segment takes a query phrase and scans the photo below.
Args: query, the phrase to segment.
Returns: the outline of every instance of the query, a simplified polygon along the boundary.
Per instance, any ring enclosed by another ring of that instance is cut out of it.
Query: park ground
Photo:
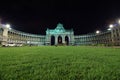
[[[100,47],[82,46],[42,46],[38,47],[0,47],[0,80],[120,80],[120,48],[112,47]]]

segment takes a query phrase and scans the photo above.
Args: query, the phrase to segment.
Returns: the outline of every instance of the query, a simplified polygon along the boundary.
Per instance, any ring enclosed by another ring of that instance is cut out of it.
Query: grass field
[[[41,47],[12,47],[0,48],[0,80],[120,80],[120,48],[113,48],[93,47],[89,47],[81,46],[83,47],[77,46],[57,46],[59,47],[51,46],[53,47],[47,46],[43,46]]]

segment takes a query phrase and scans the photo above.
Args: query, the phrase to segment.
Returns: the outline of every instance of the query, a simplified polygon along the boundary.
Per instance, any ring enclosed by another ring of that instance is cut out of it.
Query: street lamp
[[[6,28],[10,28],[10,24],[6,24]]]
[[[12,29],[10,25],[11,24],[6,24],[5,27],[10,30]]]
[[[98,30],[97,29],[96,34],[99,34],[101,32]]]
[[[114,28],[113,24],[110,24],[108,30],[107,28],[108,31],[112,30],[113,26]]]
[[[110,23],[109,28],[113,28],[113,25],[111,24]]]

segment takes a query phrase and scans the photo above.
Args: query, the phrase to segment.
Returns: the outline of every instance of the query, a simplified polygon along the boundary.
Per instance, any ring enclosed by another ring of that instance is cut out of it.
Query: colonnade
[[[96,45],[100,44],[107,45],[111,45],[120,46],[120,26],[117,26],[112,29],[112,30],[99,33],[99,34],[94,33],[90,34],[80,35],[74,35],[74,32],[72,31],[67,31],[63,30],[66,32],[62,33],[64,32],[55,33],[55,30],[54,33],[52,31],[54,30],[49,30],[45,32],[47,32],[46,35],[40,35],[27,33],[13,29],[9,29],[5,27],[1,24],[0,25],[0,44],[5,45],[11,43],[19,44],[30,45],[51,45],[52,40],[51,37],[54,36],[54,45],[60,44],[59,43],[59,37],[62,39],[60,39],[62,44],[65,44],[66,42],[65,37],[69,38],[68,39],[69,46],[70,45]]]
[[[103,32],[98,34],[95,33],[91,34],[81,35],[75,36],[75,44],[78,45],[96,45],[101,44],[108,45],[112,45],[111,32],[109,31],[105,31],[107,32]]]
[[[115,26],[111,31],[112,36],[111,34],[113,45],[119,46],[120,44],[120,26]]]
[[[9,29],[0,24],[0,43],[3,45],[10,44],[8,43],[20,44],[27,45],[25,44],[32,45],[44,45],[45,43],[45,36],[43,35],[39,35],[22,32],[14,29]]]

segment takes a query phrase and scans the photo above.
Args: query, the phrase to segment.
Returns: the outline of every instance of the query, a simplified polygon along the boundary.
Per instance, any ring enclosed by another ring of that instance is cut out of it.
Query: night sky
[[[69,29],[73,28],[75,35],[90,33],[92,33],[96,31],[97,30],[102,30],[102,31],[107,29],[109,24],[112,23],[114,23],[116,19],[120,18],[120,3],[113,0],[112,2],[110,1],[90,1],[92,0],[86,1],[87,0],[82,1],[76,0],[78,1],[73,0],[65,1],[67,0],[62,1],[58,0],[45,0],[43,1],[39,0],[39,2],[34,0],[35,1],[26,1],[18,0],[15,2],[2,2],[1,0],[0,5],[0,18],[2,19],[2,23],[10,23],[12,28],[18,30],[35,34],[38,34],[45,35],[45,32],[47,28],[53,29],[56,28],[56,27],[59,22],[63,24],[65,29]]]

